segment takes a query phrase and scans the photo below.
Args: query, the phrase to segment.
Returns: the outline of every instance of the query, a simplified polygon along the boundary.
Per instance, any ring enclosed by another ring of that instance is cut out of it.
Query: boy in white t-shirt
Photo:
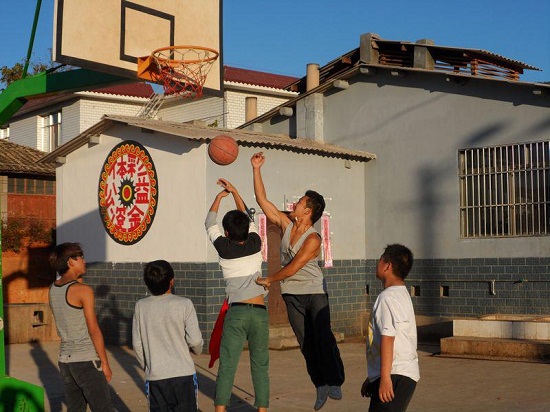
[[[404,281],[412,267],[413,261],[413,254],[407,247],[397,244],[387,246],[377,264],[376,277],[382,282],[384,290],[380,294],[375,302],[369,323],[367,345],[367,362],[368,376],[361,388],[362,397],[371,397],[369,412],[384,411],[392,411],[397,412],[406,411],[420,377],[417,352],[417,333],[414,310],[410,296]]]

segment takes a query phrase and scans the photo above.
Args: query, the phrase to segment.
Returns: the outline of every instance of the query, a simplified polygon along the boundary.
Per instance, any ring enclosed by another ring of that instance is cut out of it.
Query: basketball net
[[[148,70],[152,81],[162,84],[165,95],[178,95],[185,98],[199,99],[203,93],[203,86],[207,76],[219,54],[216,50],[199,46],[171,46],[155,50],[148,60],[149,66]]]

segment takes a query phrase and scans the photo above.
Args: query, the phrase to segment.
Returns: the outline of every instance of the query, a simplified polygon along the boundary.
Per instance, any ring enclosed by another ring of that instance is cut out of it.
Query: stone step
[[[299,347],[298,343],[290,325],[272,325],[269,329],[269,348],[275,350],[279,350],[295,348]],[[338,343],[344,341],[344,333],[334,332],[334,335]]]
[[[457,336],[442,338],[440,342],[441,352],[441,356],[488,359],[516,360],[521,361],[546,362],[550,363],[550,340],[505,339],[499,338],[488,338]]]

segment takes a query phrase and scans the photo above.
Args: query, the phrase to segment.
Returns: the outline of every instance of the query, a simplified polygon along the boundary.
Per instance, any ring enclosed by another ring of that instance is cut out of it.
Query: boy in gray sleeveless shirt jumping
[[[324,199],[319,193],[308,190],[305,194],[294,206],[293,211],[289,214],[280,211],[267,198],[260,170],[265,161],[263,153],[257,153],[251,159],[254,181],[254,189],[257,201],[268,219],[279,226],[283,232],[281,243],[281,269],[265,278],[258,278],[257,283],[268,288],[272,282],[280,281],[282,297],[286,305],[289,321],[299,343],[311,381],[316,387],[316,398],[313,410],[320,410],[329,398],[337,400],[342,398],[341,386],[345,379],[344,367],[330,323],[330,313],[328,295],[325,290],[322,272],[317,260],[320,252],[321,237],[313,227],[314,223],[322,216],[325,205]]]

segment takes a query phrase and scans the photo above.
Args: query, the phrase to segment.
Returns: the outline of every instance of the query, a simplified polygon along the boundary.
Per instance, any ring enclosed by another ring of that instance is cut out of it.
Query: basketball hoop
[[[178,95],[185,98],[192,98],[197,99],[202,96],[203,87],[206,77],[219,55],[217,51],[213,49],[200,46],[170,46],[155,50],[150,56],[138,59],[138,77],[158,83],[162,84],[166,95]]]

